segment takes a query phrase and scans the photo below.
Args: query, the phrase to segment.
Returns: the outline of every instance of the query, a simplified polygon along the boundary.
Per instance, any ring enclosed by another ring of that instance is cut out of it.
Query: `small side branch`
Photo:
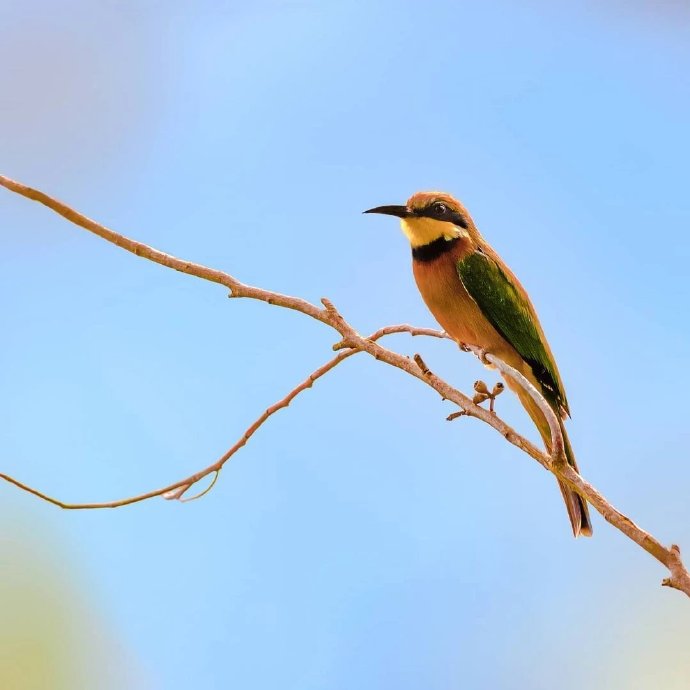
[[[63,509],[72,510],[115,508],[142,502],[156,497],[163,497],[169,500],[191,501],[201,497],[212,489],[222,468],[249,440],[256,432],[273,414],[286,407],[301,393],[309,388],[319,379],[357,351],[349,350],[339,354],[310,374],[304,381],[294,388],[284,397],[265,410],[248,428],[237,442],[211,465],[175,483],[144,493],[112,501],[84,503],[69,503],[53,497],[27,485],[4,473],[0,473],[0,478],[31,494]],[[210,485],[201,492],[190,498],[185,498],[185,494],[200,481],[212,474],[215,475]]]
[[[26,484],[7,474],[0,473],[1,479],[34,496],[66,510],[79,510],[116,508],[142,502],[157,497],[184,502],[195,500],[205,495],[214,487],[222,468],[249,440],[272,415],[288,406],[299,394],[312,387],[314,383],[346,359],[360,351],[350,348],[341,352],[309,375],[305,380],[294,388],[283,398],[272,405],[263,412],[228,451],[207,467],[191,475],[172,484],[140,494],[112,501],[73,503],[60,500]],[[430,329],[416,329],[408,325],[404,324],[380,329],[367,338],[370,342],[374,342],[387,335],[402,333],[409,333],[429,335],[436,337],[444,337],[441,332]],[[191,497],[186,497],[187,492],[204,479],[210,475],[214,476],[208,487]]]

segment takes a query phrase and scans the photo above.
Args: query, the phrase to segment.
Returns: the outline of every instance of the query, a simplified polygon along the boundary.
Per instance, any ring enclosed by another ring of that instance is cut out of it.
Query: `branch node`
[[[422,358],[419,354],[415,354],[413,358],[418,367],[422,373],[425,377],[429,377],[432,373]]]
[[[340,321],[344,320],[332,302],[327,298],[324,297],[320,300],[323,305],[326,313]]]
[[[343,339],[332,345],[332,350],[336,352],[345,349],[356,349],[356,345],[348,339]]]
[[[460,410],[453,413],[452,413],[446,417],[446,421],[452,421],[462,416],[464,416],[468,415],[468,412],[464,410]]]
[[[175,488],[160,495],[166,500],[180,500],[186,491],[190,489],[192,485],[187,483]]]
[[[179,502],[185,503],[193,501],[198,499],[202,497],[211,491],[215,485],[218,479],[220,473],[220,469],[215,469],[213,478],[208,487],[199,492],[191,497],[185,498],[181,494],[178,498]],[[185,491],[192,487],[189,485]]]
[[[563,452],[549,456],[550,460],[551,467],[556,470],[562,471],[570,467],[564,452]]]

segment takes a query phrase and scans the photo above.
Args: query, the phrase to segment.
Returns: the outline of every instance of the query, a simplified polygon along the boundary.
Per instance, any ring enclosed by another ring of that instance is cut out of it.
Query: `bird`
[[[411,245],[413,274],[420,293],[427,307],[446,333],[461,346],[471,345],[499,358],[525,376],[536,388],[554,411],[560,423],[567,461],[578,472],[578,465],[563,422],[571,414],[562,381],[553,355],[529,295],[512,271],[482,236],[465,206],[451,195],[443,192],[429,191],[413,193],[405,205],[387,205],[368,209],[363,213],[392,215],[399,218],[402,230]],[[559,486],[565,502],[574,536],[592,536],[592,527],[586,501],[559,479]],[[507,384],[518,396],[522,405],[537,428],[550,453],[551,435],[547,419],[528,391],[504,375]]]

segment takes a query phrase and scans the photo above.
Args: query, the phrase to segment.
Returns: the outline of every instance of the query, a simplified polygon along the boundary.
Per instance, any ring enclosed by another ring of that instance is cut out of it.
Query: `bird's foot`
[[[489,353],[483,348],[474,348],[472,350],[478,358],[482,364],[483,364],[488,368],[493,369],[494,365],[488,361],[487,356]]]

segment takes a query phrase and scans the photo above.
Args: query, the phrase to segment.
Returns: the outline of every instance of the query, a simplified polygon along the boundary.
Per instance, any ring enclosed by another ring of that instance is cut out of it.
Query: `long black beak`
[[[385,206],[381,206],[370,209],[363,212],[368,214],[371,213],[382,214],[395,216],[400,218],[404,218],[413,214],[410,211],[406,206],[398,205],[389,205]]]

